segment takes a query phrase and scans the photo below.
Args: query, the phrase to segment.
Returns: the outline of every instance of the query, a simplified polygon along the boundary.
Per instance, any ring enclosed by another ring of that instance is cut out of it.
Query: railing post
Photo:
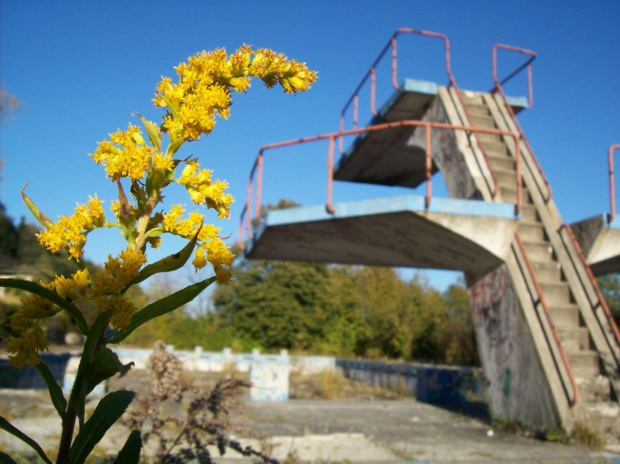
[[[327,197],[326,208],[329,214],[334,214],[332,202],[333,171],[333,156],[334,150],[335,136],[333,135],[329,137],[329,144],[327,164]]]
[[[257,169],[257,176],[256,197],[255,216],[260,222],[261,212],[262,190],[262,184],[263,162],[263,151],[261,150],[258,156],[257,163],[258,164]]]
[[[608,216],[608,223],[611,223],[615,216],[615,187],[614,176],[613,153],[614,149],[620,149],[620,144],[614,144],[609,147],[608,154],[609,177],[610,193],[610,213]]]
[[[431,125],[426,123],[425,128],[425,134],[426,150],[425,154],[426,158],[426,191],[425,208],[428,209],[430,205],[432,192],[432,161],[431,138]]]

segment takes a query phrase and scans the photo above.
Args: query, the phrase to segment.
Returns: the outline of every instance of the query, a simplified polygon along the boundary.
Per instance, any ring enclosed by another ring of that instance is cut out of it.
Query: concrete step
[[[470,111],[469,114],[472,121],[473,127],[493,128],[497,128],[491,115],[482,115],[477,112],[473,114]],[[481,134],[480,132],[477,134]],[[469,111],[469,107],[468,110]]]
[[[518,231],[520,236],[522,240],[535,241],[546,241],[547,239],[545,235],[543,223],[538,222],[521,220],[518,225]]]
[[[500,185],[508,188],[512,186],[516,189],[517,182],[516,171],[512,170],[498,169],[494,168],[494,174],[496,178]]]
[[[547,261],[545,262],[531,262],[532,267],[538,281],[546,281],[548,282],[559,281],[561,277],[561,269],[559,263],[556,261]]]
[[[620,436],[620,405],[615,402],[607,401],[609,402],[585,403],[580,404],[574,413],[575,421],[585,426],[603,436],[607,439],[608,444],[617,443]]]
[[[600,375],[600,359],[598,353],[592,350],[587,351],[567,352],[567,356],[571,365],[573,372],[576,377],[594,377]]]
[[[526,250],[528,259],[531,263],[538,262],[549,262],[552,258],[552,249],[550,243],[546,241],[542,241],[538,240],[536,241],[524,240],[523,238],[521,239]]]
[[[571,295],[569,286],[567,282],[549,282],[541,281],[539,284],[543,293],[543,296],[548,306],[562,305],[571,303]]]
[[[577,383],[580,393],[581,401],[584,403],[592,403],[607,402],[611,400],[611,382],[606,376],[598,375],[597,376],[585,378],[579,377],[576,378]]]
[[[590,342],[589,333],[586,327],[573,328],[575,329],[558,328],[558,332],[564,349],[571,352],[587,350],[591,349]]]
[[[516,182],[512,185],[508,185],[504,186],[500,184],[500,191],[504,202],[511,203],[516,203],[517,199],[517,193]],[[521,191],[522,205],[531,204],[531,198],[527,189],[523,188]]]
[[[540,219],[536,210],[536,207],[532,204],[523,204],[521,214],[522,212],[522,219],[524,220],[537,221]]]
[[[502,141],[493,141],[487,140],[482,142],[481,143],[483,148],[488,155],[502,157],[504,156],[512,158],[507,148],[506,144]]]
[[[490,116],[491,114],[487,106],[483,103],[472,103],[470,102],[467,106],[467,111],[470,117]]]
[[[488,152],[485,147],[485,153],[491,167],[494,171],[499,169],[507,171],[513,171],[516,176],[516,171],[515,164],[514,160],[507,155],[496,154]]]
[[[487,142],[496,143],[502,143],[503,141],[503,136],[499,134],[479,133],[478,135],[481,143],[486,146]]]
[[[484,101],[483,94],[479,92],[466,91],[461,93],[461,95],[465,104],[469,108],[470,106],[474,106],[478,105],[486,107],[486,105]]]
[[[550,312],[553,323],[557,329],[575,329],[580,327],[580,320],[579,307],[575,304],[564,304],[560,305],[547,305]]]

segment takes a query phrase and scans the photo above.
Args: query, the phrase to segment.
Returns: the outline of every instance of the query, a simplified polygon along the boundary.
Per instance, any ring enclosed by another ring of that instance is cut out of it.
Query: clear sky
[[[487,90],[492,87],[491,50],[496,42],[533,50],[538,54],[533,64],[534,106],[519,118],[553,190],[554,199],[566,223],[609,211],[609,193],[606,156],[609,145],[620,142],[620,2],[616,0],[450,1],[446,0],[368,1],[148,1],[64,2],[0,0],[0,82],[26,105],[1,127],[0,157],[5,163],[0,174],[0,200],[14,219],[30,216],[19,196],[20,187],[29,182],[27,193],[49,217],[72,213],[75,204],[95,193],[109,204],[116,191],[88,155],[112,131],[126,128],[133,110],[157,121],[163,115],[151,105],[153,90],[162,75],[173,76],[173,67],[196,52],[224,46],[230,52],[245,43],[282,52],[319,71],[319,80],[309,92],[295,96],[283,94],[280,89],[264,90],[257,81],[246,95],[235,95],[229,121],[220,120],[211,135],[185,149],[186,154],[200,156],[203,167],[215,170],[214,176],[228,181],[235,200],[230,221],[222,223],[222,233],[236,236],[239,214],[245,202],[248,174],[259,148],[265,144],[336,131],[342,107],[396,28],[405,27],[443,33],[450,39],[453,75],[462,89]],[[264,202],[287,198],[309,205],[325,202],[326,143],[267,153]],[[399,79],[407,77],[446,84],[442,42],[427,38],[410,36],[399,39]],[[122,243],[114,236],[92,234],[86,249],[86,257],[101,263],[108,252],[117,252]],[[369,187],[354,189],[336,187],[334,201],[402,194],[401,190]],[[386,65],[379,69],[379,103],[391,92]],[[523,75],[507,89],[513,96],[527,93]],[[454,275],[428,274],[432,282],[442,288]],[[502,55],[500,72],[516,62],[508,55]],[[367,100],[362,99],[361,121],[368,121]],[[167,199],[186,202],[180,191]]]

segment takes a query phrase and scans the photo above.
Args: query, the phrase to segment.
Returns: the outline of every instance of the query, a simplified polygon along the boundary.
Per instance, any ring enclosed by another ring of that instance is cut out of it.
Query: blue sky
[[[534,107],[519,117],[526,134],[553,189],[554,199],[566,223],[609,211],[609,198],[606,157],[608,146],[620,142],[620,7],[619,1],[413,1],[287,1],[221,2],[205,1],[61,2],[0,0],[0,81],[26,105],[1,127],[0,157],[5,163],[0,176],[0,200],[13,218],[30,217],[18,194],[25,182],[30,182],[27,193],[49,217],[72,213],[75,202],[84,202],[94,193],[109,202],[116,192],[99,167],[88,156],[109,133],[128,126],[130,112],[138,111],[156,122],[162,114],[151,105],[154,87],[162,75],[173,76],[173,67],[193,53],[224,46],[231,52],[243,43],[271,48],[306,63],[321,76],[310,92],[294,96],[284,94],[278,89],[264,90],[257,81],[247,94],[235,96],[229,121],[219,121],[213,134],[185,148],[185,154],[200,156],[203,166],[215,170],[215,177],[229,181],[235,202],[230,220],[221,224],[223,233],[236,232],[238,219],[245,200],[249,171],[261,145],[338,130],[340,110],[393,32],[401,26],[446,34],[450,40],[453,74],[462,89],[483,90],[491,89],[491,47],[498,42],[535,51],[538,58],[533,62]],[[307,205],[325,202],[326,143],[267,153],[264,200],[272,203],[287,197]],[[399,39],[399,79],[406,77],[446,83],[442,42],[424,37],[407,36]],[[116,234],[93,233],[86,248],[86,256],[101,263],[108,252],[118,252],[122,244]],[[334,201],[402,194],[401,190],[370,187],[335,187]],[[379,68],[379,103],[391,92],[386,65]],[[444,287],[455,275],[427,273],[432,284]],[[527,93],[523,75],[507,89],[515,96]],[[507,72],[516,58],[506,54],[500,63]],[[167,197],[172,202],[187,202],[180,191]],[[370,118],[362,100],[361,122]]]

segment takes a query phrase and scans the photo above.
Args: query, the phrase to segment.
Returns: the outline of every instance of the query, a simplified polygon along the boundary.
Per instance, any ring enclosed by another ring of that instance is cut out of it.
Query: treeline
[[[406,282],[395,269],[375,267],[343,266],[321,264],[246,260],[238,259],[234,266],[235,280],[229,285],[215,288],[196,311],[196,307],[181,309],[141,327],[125,343],[150,347],[159,338],[181,349],[197,346],[216,352],[228,346],[237,352],[246,352],[254,348],[269,352],[287,349],[296,353],[399,359],[475,365],[479,362],[466,289],[454,284],[441,294],[417,277]],[[0,202],[0,253],[28,267],[34,280],[49,280],[55,275],[75,273],[76,267],[66,256],[51,253],[39,246],[36,236],[39,228],[23,221],[16,225],[5,213],[4,207]],[[183,284],[162,276],[150,287],[132,289],[132,298],[138,307],[180,289]],[[599,278],[599,284],[617,321],[620,317],[620,279],[618,273]],[[50,339],[61,344],[67,332],[78,331],[72,322],[62,311],[48,328]],[[10,303],[0,300],[0,324],[6,328],[10,316],[18,307],[18,299]],[[94,263],[86,263],[91,270],[98,269]],[[276,208],[289,206],[280,203]]]
[[[477,351],[468,303],[466,290],[454,284],[443,294],[415,278],[407,282],[392,268],[341,266],[305,263],[241,260],[235,267],[235,280],[229,285],[216,288],[211,296],[212,310],[197,316],[180,311],[141,328],[128,339],[129,343],[147,346],[157,339],[162,339],[178,348],[201,346],[206,350],[218,351],[225,347],[241,352],[256,348],[269,352],[285,349],[298,353],[430,361],[457,364],[478,364]]]

